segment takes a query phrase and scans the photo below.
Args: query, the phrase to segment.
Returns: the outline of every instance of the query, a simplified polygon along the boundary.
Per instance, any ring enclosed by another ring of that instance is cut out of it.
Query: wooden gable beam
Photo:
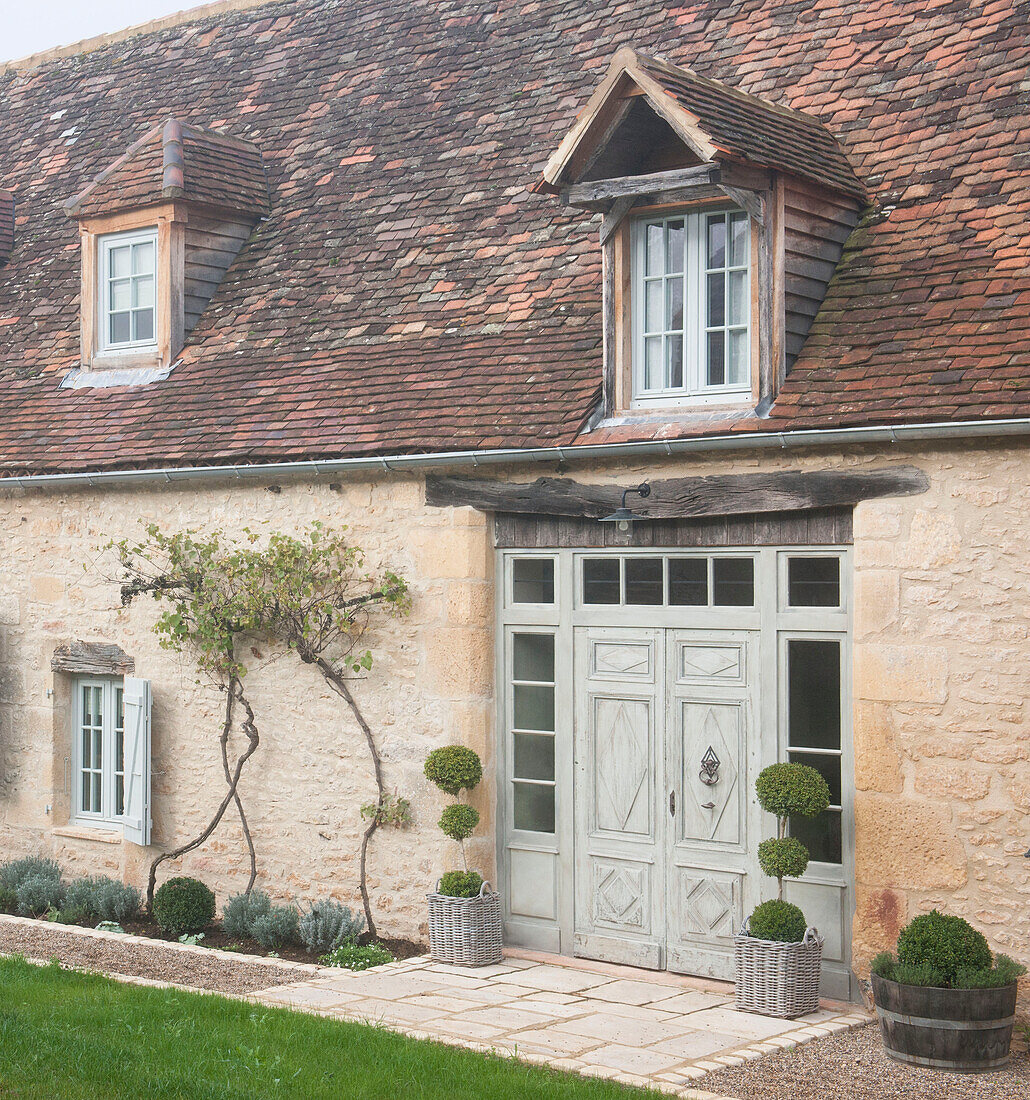
[[[715,184],[721,180],[721,170],[717,164],[708,162],[700,165],[631,176],[617,177],[571,185],[562,191],[562,199],[569,205],[587,207],[628,197],[635,198],[648,195],[659,196],[665,193]]]
[[[632,501],[632,511],[647,519],[662,519],[786,512],[849,506],[872,498],[921,494],[929,488],[928,476],[916,467],[900,465],[864,470],[781,471],[766,473],[675,478],[652,481],[650,498]],[[429,476],[426,485],[426,503],[438,507],[469,506],[483,511],[602,518],[620,505],[624,486],[587,484],[561,478],[541,478],[530,484],[490,480]]]

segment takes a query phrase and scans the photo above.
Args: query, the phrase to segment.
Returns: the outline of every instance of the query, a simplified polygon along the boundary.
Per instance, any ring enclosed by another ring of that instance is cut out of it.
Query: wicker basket
[[[484,882],[477,897],[461,898],[434,893],[428,894],[430,953],[435,961],[469,967],[476,967],[500,962],[502,958],[502,920],[500,894],[490,891],[490,883]]]
[[[819,1006],[819,986],[823,939],[814,928],[807,929],[802,942],[786,943],[758,939],[750,936],[746,922],[739,935],[734,937],[736,981],[735,1009],[774,1017],[790,1019],[816,1011]]]

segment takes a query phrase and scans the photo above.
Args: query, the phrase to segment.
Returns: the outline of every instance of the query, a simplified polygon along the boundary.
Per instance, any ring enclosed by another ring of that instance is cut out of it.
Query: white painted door
[[[576,632],[576,953],[615,962],[725,978],[732,977],[732,938],[751,899],[748,781],[754,738],[749,736],[755,710],[750,634],[743,632],[581,627]]]
[[[663,847],[665,822],[661,804],[664,791],[664,639],[662,630],[622,628],[578,628],[575,633],[575,744],[576,776],[575,917],[574,954],[653,969],[664,967],[665,928]]]

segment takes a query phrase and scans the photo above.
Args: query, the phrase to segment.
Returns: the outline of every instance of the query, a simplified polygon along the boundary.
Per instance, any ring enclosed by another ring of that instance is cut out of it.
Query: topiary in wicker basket
[[[460,845],[464,870],[446,872],[438,882],[436,891],[427,895],[429,910],[430,953],[436,961],[472,967],[498,962],[502,959],[502,919],[499,893],[493,892],[478,872],[468,868],[464,841],[472,835],[480,820],[478,810],[462,802],[453,802],[445,808],[439,821],[441,831]],[[463,790],[472,790],[482,778],[482,765],[476,752],[460,746],[446,746],[430,753],[425,766],[425,775],[447,794],[457,798]]]
[[[829,806],[830,793],[824,777],[812,767],[793,763],[778,763],[763,770],[756,780],[756,792],[762,808],[777,818],[777,836],[761,842],[758,849],[759,864],[764,873],[778,880],[777,898],[758,904],[735,939],[736,1009],[783,1018],[793,1018],[818,1009],[822,940],[815,928],[809,928],[802,910],[783,899],[783,878],[803,876],[809,861],[809,851],[799,840],[786,834],[788,819],[793,816],[816,816]]]

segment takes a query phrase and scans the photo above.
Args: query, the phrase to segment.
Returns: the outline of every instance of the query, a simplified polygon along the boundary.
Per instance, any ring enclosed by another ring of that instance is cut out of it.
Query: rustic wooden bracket
[[[603,247],[613,236],[617,229],[634,205],[636,200],[634,197],[624,197],[616,200],[603,216],[600,232],[600,243]]]
[[[924,493],[930,485],[925,473],[910,465],[860,470],[781,471],[765,473],[677,478],[651,481],[651,497],[634,505],[634,511],[644,519],[661,519],[772,513],[851,506],[867,499]],[[490,480],[429,476],[426,485],[426,503],[438,507],[469,506],[482,511],[599,518],[613,511],[620,501],[624,486],[587,484],[561,478],[541,478],[530,484]]]
[[[761,194],[751,190],[720,183],[717,188],[742,209],[746,211],[751,219],[760,226],[765,226],[765,203]]]

